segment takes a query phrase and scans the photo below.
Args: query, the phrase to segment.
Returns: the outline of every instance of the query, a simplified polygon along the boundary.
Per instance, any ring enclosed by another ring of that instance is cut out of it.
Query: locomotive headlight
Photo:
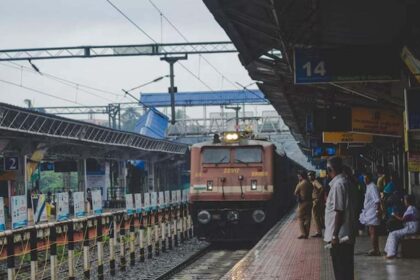
[[[257,190],[257,180],[251,180],[251,190]]]
[[[262,223],[265,220],[266,216],[265,212],[263,210],[257,209],[258,210],[254,210],[252,214],[252,219],[253,217],[254,222],[258,223]]]
[[[227,133],[223,136],[225,136],[225,140],[228,141],[237,141],[239,139],[239,135],[238,133],[230,132],[232,133]]]
[[[198,222],[201,224],[207,224],[209,223],[211,219],[211,215],[209,211],[205,210],[203,210],[199,212],[197,216]]]
[[[207,189],[208,191],[212,191],[213,189],[213,182],[214,181],[211,180],[207,181]]]

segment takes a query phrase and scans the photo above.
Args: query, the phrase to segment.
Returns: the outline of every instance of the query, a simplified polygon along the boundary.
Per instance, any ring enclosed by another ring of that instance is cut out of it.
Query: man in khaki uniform
[[[312,215],[314,219],[317,232],[311,237],[322,237],[322,230],[324,223],[324,212],[325,208],[324,197],[324,188],[322,184],[317,180],[315,175],[316,175],[314,171],[310,171],[308,174],[309,179],[313,186],[312,199],[313,206],[312,207]]]
[[[301,234],[297,239],[307,239],[309,235],[310,225],[311,221],[312,199],[312,192],[313,188],[311,183],[308,180],[307,173],[304,171],[299,171],[298,174],[298,179],[299,181],[297,185],[295,190],[295,194],[297,198],[298,203],[297,216],[299,223]]]

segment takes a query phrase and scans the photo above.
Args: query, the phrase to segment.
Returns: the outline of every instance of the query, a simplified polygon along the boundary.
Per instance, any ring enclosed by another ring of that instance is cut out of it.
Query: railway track
[[[232,245],[221,244],[215,245],[211,245],[202,250],[172,270],[155,279],[156,280],[165,280],[169,279],[176,280],[214,280],[219,279],[233,267],[237,262],[241,260],[252,247],[253,244],[247,243],[239,243]]]

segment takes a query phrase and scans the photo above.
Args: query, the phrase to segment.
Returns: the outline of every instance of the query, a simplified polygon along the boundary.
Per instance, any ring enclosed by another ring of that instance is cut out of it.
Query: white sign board
[[[99,190],[95,190],[91,192],[92,194],[92,206],[94,214],[101,214],[102,212],[102,200],[101,191]]]
[[[164,192],[159,192],[158,195],[158,207],[160,208],[164,208],[165,206]]]
[[[57,193],[57,209],[56,207],[57,215],[57,221],[61,221],[69,219],[70,215],[69,206],[69,196],[68,192],[64,192],[60,193]]]
[[[136,193],[135,195],[134,193],[135,205],[136,211],[137,213],[141,213],[142,211],[142,198],[141,193]]]
[[[37,201],[37,205],[36,210],[34,214],[34,222],[37,223],[43,222],[48,220],[47,216],[46,207],[46,198],[45,194],[39,194],[38,197]],[[34,206],[34,202],[32,202],[33,204]]]
[[[126,210],[128,215],[133,215],[135,212],[134,206],[133,195],[131,194],[125,194]]]
[[[27,226],[28,225],[27,206],[27,198],[24,194],[20,196],[12,196],[12,203],[11,207],[12,213],[12,229],[15,229]]]
[[[74,213],[75,216],[78,217],[84,217],[86,214],[84,196],[84,192],[74,192],[73,195]]]
[[[171,202],[171,200],[170,191],[166,191],[164,192],[165,200],[165,206],[168,207],[170,206]]]
[[[151,209],[154,210],[157,208],[158,204],[157,205],[158,201],[158,196],[157,192],[152,192],[150,193],[151,199]]]
[[[3,197],[0,197],[0,232],[6,230],[5,221],[4,203],[4,201]]]
[[[150,194],[148,193],[144,193],[144,207],[145,211],[149,211],[151,206],[150,203]]]

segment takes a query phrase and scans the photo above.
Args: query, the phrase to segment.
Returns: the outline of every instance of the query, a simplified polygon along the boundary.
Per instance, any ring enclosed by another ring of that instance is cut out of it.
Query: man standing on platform
[[[316,177],[316,173],[314,171],[310,171],[309,173],[308,171],[308,177],[310,181],[313,186],[312,199],[313,206],[312,207],[312,215],[315,223],[316,229],[316,233],[311,237],[322,237],[322,230],[324,222],[324,211],[325,207],[324,198],[324,188],[322,184],[318,181]]]
[[[354,258],[355,228],[355,220],[354,205],[355,201],[350,190],[350,184],[343,172],[343,163],[341,157],[333,157],[327,160],[327,169],[328,175],[331,179],[330,186],[330,191],[327,198],[325,213],[325,226],[324,241],[331,243],[331,255],[335,277],[336,280],[354,280]]]
[[[307,239],[309,235],[311,221],[312,199],[312,187],[311,183],[309,183],[306,171],[299,171],[297,176],[299,181],[297,185],[295,190],[295,194],[297,198],[298,204],[297,217],[299,221],[300,228],[301,234],[297,239]]]

